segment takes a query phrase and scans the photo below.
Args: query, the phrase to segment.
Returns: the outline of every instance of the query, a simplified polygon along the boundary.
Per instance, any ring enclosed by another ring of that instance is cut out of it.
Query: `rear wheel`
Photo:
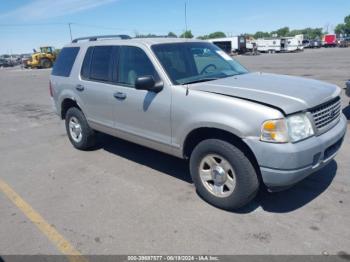
[[[66,130],[70,141],[74,147],[80,150],[86,150],[94,146],[96,141],[95,137],[96,137],[95,131],[91,129],[83,113],[77,107],[71,107],[67,112],[65,118]]]
[[[240,208],[250,202],[255,196],[259,187],[259,183],[257,175],[254,168],[249,159],[245,156],[243,152],[233,145],[225,141],[214,139],[209,139],[203,141],[197,145],[191,155],[190,162],[190,167],[191,175],[199,195],[209,203],[217,207],[228,210],[232,210]]]

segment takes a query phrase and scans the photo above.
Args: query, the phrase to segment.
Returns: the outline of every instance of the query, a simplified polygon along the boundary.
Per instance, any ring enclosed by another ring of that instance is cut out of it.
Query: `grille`
[[[316,107],[315,108],[310,110],[311,113],[313,117],[315,125],[319,131],[324,130],[336,120],[340,118],[341,108],[341,102],[340,97],[337,97],[337,98],[330,101],[326,103]]]

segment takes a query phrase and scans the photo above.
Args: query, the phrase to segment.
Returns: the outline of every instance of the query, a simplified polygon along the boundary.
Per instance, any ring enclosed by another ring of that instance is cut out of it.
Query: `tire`
[[[198,194],[206,201],[216,207],[227,210],[235,210],[249,203],[257,194],[259,187],[259,180],[253,165],[240,149],[229,143],[222,140],[214,139],[209,139],[203,141],[196,146],[191,155],[190,160],[190,173]],[[205,167],[207,160],[213,157],[216,165],[219,159],[215,159],[215,156],[223,159],[218,165],[228,166],[227,163],[228,162],[232,170],[227,172],[227,168],[224,168],[223,176],[215,176],[213,170],[219,170],[216,174],[220,173],[220,168],[211,166],[210,168]],[[224,181],[213,181],[205,182],[202,178],[203,171],[208,172],[210,178],[217,177],[227,177],[226,181],[230,184],[231,190],[225,184],[220,192],[213,193],[215,187],[218,188]],[[231,186],[233,182],[235,186]]]
[[[52,63],[49,59],[45,58],[43,58],[42,60],[41,58],[40,64],[40,68],[50,68],[52,67]]]
[[[84,115],[81,110],[75,107],[71,107],[67,112],[65,116],[66,131],[70,141],[75,148],[81,150],[87,150],[91,148],[95,145],[96,141],[96,135],[94,130],[90,128]],[[76,125],[72,124],[76,123]]]

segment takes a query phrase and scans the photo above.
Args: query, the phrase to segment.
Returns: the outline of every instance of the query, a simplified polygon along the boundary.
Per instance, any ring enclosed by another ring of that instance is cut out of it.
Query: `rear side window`
[[[91,58],[92,53],[93,49],[93,47],[89,47],[86,52],[82,67],[81,72],[81,76],[83,79],[87,79],[89,78]]]
[[[89,78],[93,80],[104,81],[109,81],[110,79],[110,71],[113,47],[111,46],[95,46],[93,50],[91,59],[90,68],[90,76]]]
[[[62,49],[56,61],[52,71],[52,75],[65,77],[69,77],[74,63],[80,48],[78,47],[67,47]]]

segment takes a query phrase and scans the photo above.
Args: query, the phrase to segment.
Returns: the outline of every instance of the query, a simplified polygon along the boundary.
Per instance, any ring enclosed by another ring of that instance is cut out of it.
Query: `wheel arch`
[[[244,154],[251,162],[258,175],[259,181],[261,178],[260,168],[256,158],[253,152],[249,146],[238,136],[229,131],[217,128],[205,127],[201,127],[193,130],[187,135],[183,144],[183,156],[186,160],[190,157],[192,152],[196,146],[202,141],[208,139],[219,139],[228,142],[232,144],[241,150]]]
[[[81,110],[81,108],[75,99],[71,98],[66,98],[61,102],[61,106],[60,115],[62,120],[64,120],[67,112],[70,109],[68,108],[74,107],[79,108],[77,109]]]

